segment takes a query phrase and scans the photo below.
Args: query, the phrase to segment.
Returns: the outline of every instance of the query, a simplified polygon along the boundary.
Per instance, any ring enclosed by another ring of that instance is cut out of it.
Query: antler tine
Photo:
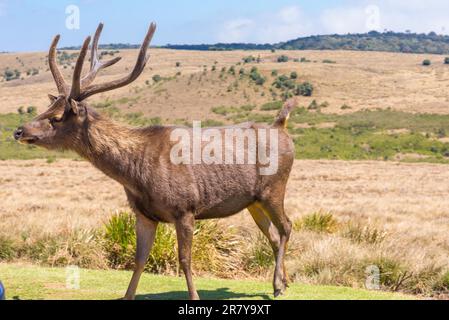
[[[48,56],[49,66],[55,82],[56,83],[59,94],[63,95],[67,95],[68,93],[68,87],[61,72],[57,65],[56,60],[56,50],[58,43],[60,39],[60,35],[56,35],[53,40],[51,45],[50,48]]]
[[[134,81],[138,78],[143,71],[146,64],[150,57],[146,54],[150,43],[153,37],[156,30],[156,24],[152,23],[151,24],[142,44],[135,66],[131,73],[124,77],[120,79],[102,84],[97,85],[93,85],[85,89],[80,95],[79,100],[81,101],[93,95],[104,92],[116,89],[125,86]]]
[[[119,57],[103,62],[100,61],[98,55],[98,49],[99,41],[103,28],[103,23],[100,23],[96,31],[92,45],[91,50],[91,60],[90,71],[81,81],[81,88],[85,88],[91,84],[95,79],[99,71],[115,64],[122,59]]]
[[[72,82],[72,85],[70,94],[70,98],[75,99],[73,100],[78,100],[81,94],[81,74],[84,62],[87,52],[89,44],[91,40],[91,38],[89,35],[84,42],[75,66]]]

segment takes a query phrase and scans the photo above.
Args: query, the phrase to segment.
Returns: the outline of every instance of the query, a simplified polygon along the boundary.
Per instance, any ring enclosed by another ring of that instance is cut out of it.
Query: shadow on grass
[[[214,290],[199,290],[198,293],[202,300],[223,300],[244,299],[248,299],[255,298],[265,300],[269,300],[270,296],[266,294],[247,294],[243,293],[233,292],[228,288],[222,288]],[[188,299],[188,291],[173,291],[171,292],[153,294],[137,295],[136,298],[138,300],[184,300]]]

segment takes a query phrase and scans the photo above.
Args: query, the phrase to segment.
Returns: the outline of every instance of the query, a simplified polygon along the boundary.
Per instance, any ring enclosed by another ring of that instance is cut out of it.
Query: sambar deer
[[[259,159],[254,163],[243,164],[215,163],[174,163],[171,152],[176,143],[170,136],[180,127],[156,126],[141,128],[131,128],[114,122],[87,105],[85,100],[93,95],[119,88],[130,84],[140,76],[149,58],[147,50],[157,27],[152,23],[145,37],[133,70],[122,78],[101,84],[93,84],[99,71],[118,62],[120,58],[104,62],[100,61],[98,53],[98,44],[103,25],[99,25],[94,37],[91,49],[90,71],[82,78],[83,65],[91,40],[90,36],[83,43],[75,66],[71,87],[66,83],[56,63],[56,50],[60,35],[56,36],[51,44],[48,56],[49,65],[59,93],[58,97],[49,95],[50,103],[49,109],[15,131],[14,136],[17,141],[50,149],[73,150],[111,178],[123,185],[130,205],[136,215],[137,246],[134,272],[124,299],[134,299],[138,283],[155,239],[158,223],[171,223],[175,225],[178,243],[179,262],[186,278],[190,299],[199,299],[192,279],[191,262],[191,249],[195,220],[223,218],[236,214],[247,208],[262,232],[270,241],[276,259],[273,284],[275,297],[282,294],[287,286],[287,276],[284,265],[284,257],[291,230],[291,223],[284,211],[284,197],[287,183],[294,159],[294,146],[285,127],[290,113],[296,105],[296,101],[288,101],[272,126],[247,123],[236,126],[216,128],[221,135],[228,129],[253,130],[258,133],[264,130],[275,130],[277,139],[269,144],[277,146],[277,172],[271,175],[260,174],[264,165]],[[251,148],[248,141],[239,147],[245,151]],[[185,127],[184,129],[193,136],[193,129]],[[262,135],[257,135],[258,143]],[[238,152],[236,148],[232,157]]]

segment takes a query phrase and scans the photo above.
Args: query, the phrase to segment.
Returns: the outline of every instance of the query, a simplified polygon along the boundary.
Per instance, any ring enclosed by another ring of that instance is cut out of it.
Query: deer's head
[[[48,56],[50,69],[58,90],[58,96],[49,95],[50,103],[48,110],[38,116],[30,122],[17,129],[14,133],[14,138],[21,143],[38,145],[49,149],[70,148],[80,136],[82,131],[86,129],[89,119],[93,116],[91,111],[83,101],[96,94],[116,89],[127,85],[136,80],[143,71],[148,59],[147,50],[156,29],[156,25],[152,23],[142,44],[135,66],[131,72],[123,78],[100,84],[93,84],[99,71],[116,63],[122,58],[116,58],[104,62],[99,60],[98,51],[99,40],[103,27],[103,23],[98,26],[91,48],[90,72],[81,78],[83,66],[91,39],[91,36],[85,40],[76,63],[71,86],[67,85],[56,63],[56,50],[60,35],[56,36],[51,44]]]

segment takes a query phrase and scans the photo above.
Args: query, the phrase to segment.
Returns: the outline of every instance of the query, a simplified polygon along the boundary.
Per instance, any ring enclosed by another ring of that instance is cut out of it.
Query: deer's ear
[[[53,103],[59,98],[57,97],[56,97],[50,94],[48,94],[49,99],[51,103]]]

